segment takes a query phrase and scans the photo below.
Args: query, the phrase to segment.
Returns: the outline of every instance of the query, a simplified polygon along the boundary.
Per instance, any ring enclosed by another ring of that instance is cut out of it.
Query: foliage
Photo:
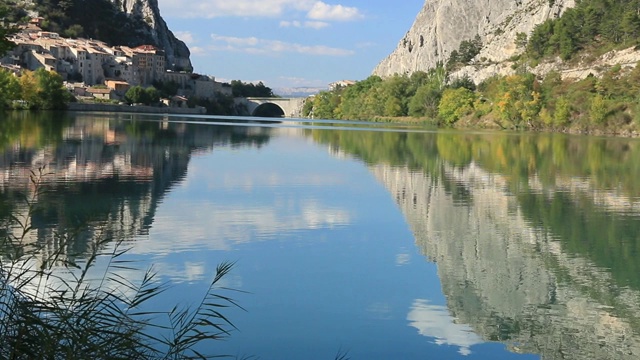
[[[38,86],[36,107],[39,109],[49,110],[66,108],[66,104],[70,101],[71,96],[64,86],[62,78],[58,73],[40,68],[34,72],[37,82],[37,88]]]
[[[449,88],[444,91],[438,107],[438,115],[443,119],[445,124],[452,124],[459,120],[462,117],[472,112],[473,110],[473,105],[475,101],[475,94],[470,90],[461,86],[460,88]]]
[[[20,87],[20,83],[18,82],[18,78],[13,75],[10,71],[0,68],[0,109],[10,108],[14,100],[19,100],[21,91]]]
[[[560,18],[550,19],[536,27],[530,36],[526,48],[527,54],[534,59],[539,59],[549,56],[558,56],[566,60],[571,58],[582,49],[593,48],[596,52],[598,48],[603,49],[637,45],[640,32],[640,19],[639,15],[640,1],[636,0],[583,0],[576,3],[575,7],[566,10]]]
[[[31,174],[33,189],[32,195],[24,198],[27,203],[26,215],[20,217],[12,215],[0,238],[0,320],[0,337],[4,340],[0,351],[0,359],[168,359],[213,357],[213,354],[202,354],[195,348],[200,344],[222,339],[229,335],[234,326],[220,311],[224,308],[237,305],[233,299],[221,294],[220,281],[234,268],[232,263],[221,263],[208,289],[196,307],[174,307],[168,311],[154,312],[144,310],[145,304],[162,293],[167,288],[150,269],[143,273],[139,282],[120,274],[138,271],[133,261],[126,258],[127,250],[124,246],[124,239],[112,238],[108,231],[98,232],[82,261],[75,261],[76,255],[67,253],[79,231],[63,230],[55,235],[55,246],[30,241],[31,220],[39,210],[36,201],[43,190],[42,179],[46,174],[42,168]],[[96,267],[106,256],[106,267],[101,276],[95,277]],[[161,316],[168,318],[168,325],[157,324],[151,320]]]
[[[452,69],[459,65],[467,65],[479,54],[482,49],[483,44],[479,35],[476,35],[473,40],[463,40],[460,44],[458,50],[452,51],[447,62],[447,68]]]
[[[602,95],[598,94],[591,99],[591,102],[589,116],[592,123],[600,125],[605,123],[607,116],[609,112],[606,102]]]
[[[0,109],[15,108],[22,108],[52,110],[66,109],[66,105],[72,98],[71,94],[67,91],[63,84],[61,76],[55,72],[40,68],[34,72],[25,70],[20,77],[16,77],[12,73],[5,70],[0,70]]]
[[[12,42],[7,37],[17,32],[17,28],[10,25],[10,9],[4,4],[0,3],[0,57],[4,56],[8,51],[12,50],[16,45]]]
[[[152,84],[154,88],[158,89],[161,97],[168,97],[175,96],[180,88],[180,84],[172,80],[170,81],[165,81],[155,80]]]
[[[536,117],[541,107],[540,94],[535,88],[538,82],[532,74],[525,74],[523,75],[513,75],[503,78],[499,86],[500,88],[496,103],[496,110],[502,121],[502,126],[508,128],[522,128],[531,127],[534,117]]]
[[[112,45],[119,45],[136,46],[144,44],[154,43],[151,29],[141,16],[135,15],[129,16],[121,11],[122,1],[98,0],[87,1],[81,0],[36,0],[26,5],[17,2],[11,4],[13,12],[26,14],[26,10],[36,13],[43,17],[42,28],[47,31],[56,32],[64,36],[100,39]]]
[[[256,84],[252,83],[246,83],[239,80],[232,80],[230,84],[232,89],[232,93],[234,97],[276,97],[272,89],[268,87],[261,81]]]
[[[145,88],[138,85],[129,88],[125,94],[124,99],[129,104],[140,104],[149,105],[154,104],[159,102],[160,98],[160,92],[154,87],[149,87]]]
[[[190,107],[201,106],[205,108],[207,114],[214,115],[235,115],[237,114],[233,97],[234,96],[217,93],[215,98],[211,99],[198,98],[190,97],[188,103]]]

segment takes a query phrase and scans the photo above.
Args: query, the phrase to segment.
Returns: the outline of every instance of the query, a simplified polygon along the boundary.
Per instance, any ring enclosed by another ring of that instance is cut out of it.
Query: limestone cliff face
[[[503,61],[520,52],[514,42],[517,33],[522,32],[528,34],[539,24],[550,18],[557,18],[567,9],[575,6],[575,0],[477,0],[473,1],[459,0],[427,0],[417,17],[412,27],[400,42],[396,50],[378,65],[373,73],[382,77],[419,71],[425,71],[436,66],[437,62],[446,62],[453,50],[457,50],[462,41],[471,40],[478,34],[483,44],[482,52],[475,58],[493,62]]]
[[[161,16],[157,0],[111,0],[120,10],[129,16],[143,19],[148,26],[140,30],[146,37],[150,37],[154,42],[154,45],[164,49],[168,66],[177,69],[193,69],[189,58],[190,52],[185,43],[174,36]]]

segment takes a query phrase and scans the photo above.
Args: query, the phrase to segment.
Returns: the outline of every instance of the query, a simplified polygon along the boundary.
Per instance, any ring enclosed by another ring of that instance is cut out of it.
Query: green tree
[[[522,32],[517,32],[516,35],[515,44],[518,49],[525,49],[527,45],[528,41],[528,38],[526,33]]]
[[[452,124],[459,120],[462,117],[473,111],[473,104],[476,98],[475,93],[464,87],[458,88],[449,88],[444,90],[442,97],[438,106],[438,114],[443,120],[445,124]]]
[[[9,8],[2,4],[0,4],[0,57],[4,56],[7,52],[11,50],[17,45],[8,39],[9,36],[17,32],[17,28],[10,25],[9,17]]]
[[[433,118],[437,115],[439,103],[443,92],[437,87],[432,84],[425,84],[418,88],[414,96],[409,100],[409,115],[416,117],[426,117]]]
[[[628,42],[636,40],[636,39],[640,33],[640,18],[637,12],[632,11],[625,12],[620,24],[621,30],[623,37],[624,42]]]
[[[554,124],[558,126],[562,126],[568,123],[570,118],[571,112],[571,105],[569,101],[564,97],[560,97],[557,101],[555,105],[555,109],[553,119]]]
[[[62,78],[58,73],[41,68],[36,70],[34,74],[36,79],[38,88],[37,95],[37,107],[40,109],[50,110],[55,109],[62,109],[66,108],[66,104],[70,101],[71,96],[64,86]]]
[[[9,108],[14,100],[18,100],[20,97],[20,85],[16,76],[14,76],[11,72],[4,69],[0,69],[0,110],[5,108]]]
[[[331,92],[327,91],[323,91],[314,96],[312,109],[309,114],[314,118],[331,119],[336,118],[335,113],[336,109],[340,103],[340,98],[338,94]]]
[[[28,71],[23,71],[19,79],[20,89],[20,98],[25,101],[30,108],[37,108],[39,102],[38,99],[38,81],[35,76],[34,72]]]
[[[124,99],[129,104],[134,104],[138,103],[147,104],[149,103],[148,94],[143,87],[138,85],[130,88],[126,91]]]
[[[593,97],[591,101],[589,113],[589,117],[590,121],[594,124],[600,125],[604,124],[610,111],[609,110],[605,99],[602,95],[598,94]]]
[[[154,87],[152,86],[145,89],[146,96],[146,100],[145,104],[147,105],[154,104],[158,103],[160,101],[161,93]]]
[[[276,95],[274,94],[272,89],[268,87],[261,81],[256,84],[252,83],[246,83],[239,80],[232,80],[230,86],[231,84],[232,92],[234,97],[275,97]]]
[[[528,73],[523,75],[516,75],[508,76],[501,81],[496,109],[502,120],[502,125],[506,127],[521,128],[530,127],[540,111],[541,105],[541,98],[540,93],[536,89],[538,85],[533,74]]]

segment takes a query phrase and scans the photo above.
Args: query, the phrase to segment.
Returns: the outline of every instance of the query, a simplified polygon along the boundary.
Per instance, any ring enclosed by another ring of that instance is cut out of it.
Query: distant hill
[[[327,87],[292,87],[290,88],[278,88],[274,89],[274,93],[279,96],[286,97],[306,97],[317,94],[321,91],[327,90]]]

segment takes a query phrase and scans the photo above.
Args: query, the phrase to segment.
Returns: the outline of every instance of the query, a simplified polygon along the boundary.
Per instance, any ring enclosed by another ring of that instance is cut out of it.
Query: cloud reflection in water
[[[435,343],[439,345],[459,346],[459,353],[466,356],[471,354],[471,347],[484,342],[481,337],[474,333],[469,325],[455,323],[456,319],[451,316],[446,306],[428,304],[428,300],[416,299],[407,317],[410,322],[409,325],[417,329],[421,335],[435,338]]]

